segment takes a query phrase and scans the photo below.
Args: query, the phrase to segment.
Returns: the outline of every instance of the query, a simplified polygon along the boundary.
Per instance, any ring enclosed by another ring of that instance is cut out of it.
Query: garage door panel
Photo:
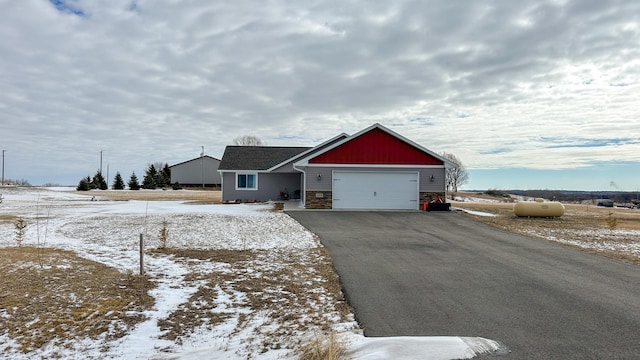
[[[408,172],[357,172],[335,171],[333,175],[333,208],[342,209],[418,209],[418,173]]]

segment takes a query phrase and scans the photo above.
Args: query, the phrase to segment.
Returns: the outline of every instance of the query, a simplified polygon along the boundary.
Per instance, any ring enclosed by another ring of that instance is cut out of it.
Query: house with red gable
[[[456,166],[444,158],[377,123],[353,135],[341,134],[315,147],[227,146],[219,167],[222,180],[222,202],[241,201],[300,200],[306,209],[360,209],[383,210],[418,210],[421,204],[439,198],[445,199],[445,168]]]

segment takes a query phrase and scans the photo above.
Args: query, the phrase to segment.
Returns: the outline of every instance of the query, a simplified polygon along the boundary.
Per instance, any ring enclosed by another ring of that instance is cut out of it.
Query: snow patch
[[[171,248],[196,249],[261,250],[245,271],[258,277],[261,271],[283,265],[277,259],[294,251],[312,264],[307,251],[321,246],[315,236],[286,214],[270,211],[273,206],[262,204],[213,205],[197,205],[171,201],[91,201],[88,197],[73,193],[73,188],[52,188],[36,189],[12,188],[3,190],[3,201],[0,207],[0,214],[23,216],[29,223],[23,245],[52,247],[74,251],[81,257],[99,262],[124,272],[138,272],[139,234],[144,234],[145,246],[152,249],[159,246],[159,233],[164,219],[168,221],[169,237],[166,244]],[[227,288],[216,287],[215,308],[231,315],[220,324],[195,328],[180,344],[162,339],[163,334],[157,323],[187,301],[198,288],[197,283],[183,281],[190,272],[206,273],[228,273],[233,271],[229,264],[194,260],[184,264],[171,256],[156,255],[145,257],[146,272],[158,285],[149,293],[155,300],[155,307],[143,314],[148,318],[122,338],[110,341],[103,339],[76,339],[63,347],[50,344],[24,355],[6,332],[0,336],[5,358],[16,360],[53,357],[95,359],[109,358],[128,359],[263,359],[292,359],[291,349],[281,349],[262,352],[255,345],[261,341],[261,332],[268,329],[273,320],[246,307],[246,294]],[[352,314],[346,323],[334,314],[325,314],[325,319],[332,329],[348,339],[348,349],[355,359],[461,359],[498,351],[499,344],[490,340],[478,338],[443,337],[409,337],[365,338],[358,329]],[[0,223],[0,246],[15,246],[13,223]],[[331,298],[319,296],[319,302],[329,302]],[[0,320],[8,316],[6,311],[0,310]],[[327,304],[317,304],[318,312]],[[245,322],[244,327],[238,327],[242,317]],[[310,288],[309,292],[322,289]]]
[[[460,211],[473,215],[487,217],[494,217],[498,215],[490,213],[485,212],[477,211],[461,208],[454,208],[454,210]]]
[[[477,356],[501,353],[508,353],[508,349],[496,341],[481,338],[434,336],[436,337],[376,337],[370,338],[353,336],[350,348],[350,355],[359,360],[384,360],[388,359],[403,360],[413,360],[426,359],[435,360],[458,359],[470,359]]]

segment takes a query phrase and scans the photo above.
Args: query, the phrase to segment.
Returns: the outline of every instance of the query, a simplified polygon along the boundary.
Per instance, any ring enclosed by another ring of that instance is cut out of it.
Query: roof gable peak
[[[379,123],[376,123],[326,148],[296,162],[296,166],[305,166],[311,163],[322,164],[364,164],[417,165],[431,165],[453,167],[452,163],[443,157],[387,128]]]

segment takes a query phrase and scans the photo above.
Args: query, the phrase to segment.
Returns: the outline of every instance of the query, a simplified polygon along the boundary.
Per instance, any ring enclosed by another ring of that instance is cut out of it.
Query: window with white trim
[[[257,190],[257,174],[253,173],[238,173],[236,176],[236,190]]]

